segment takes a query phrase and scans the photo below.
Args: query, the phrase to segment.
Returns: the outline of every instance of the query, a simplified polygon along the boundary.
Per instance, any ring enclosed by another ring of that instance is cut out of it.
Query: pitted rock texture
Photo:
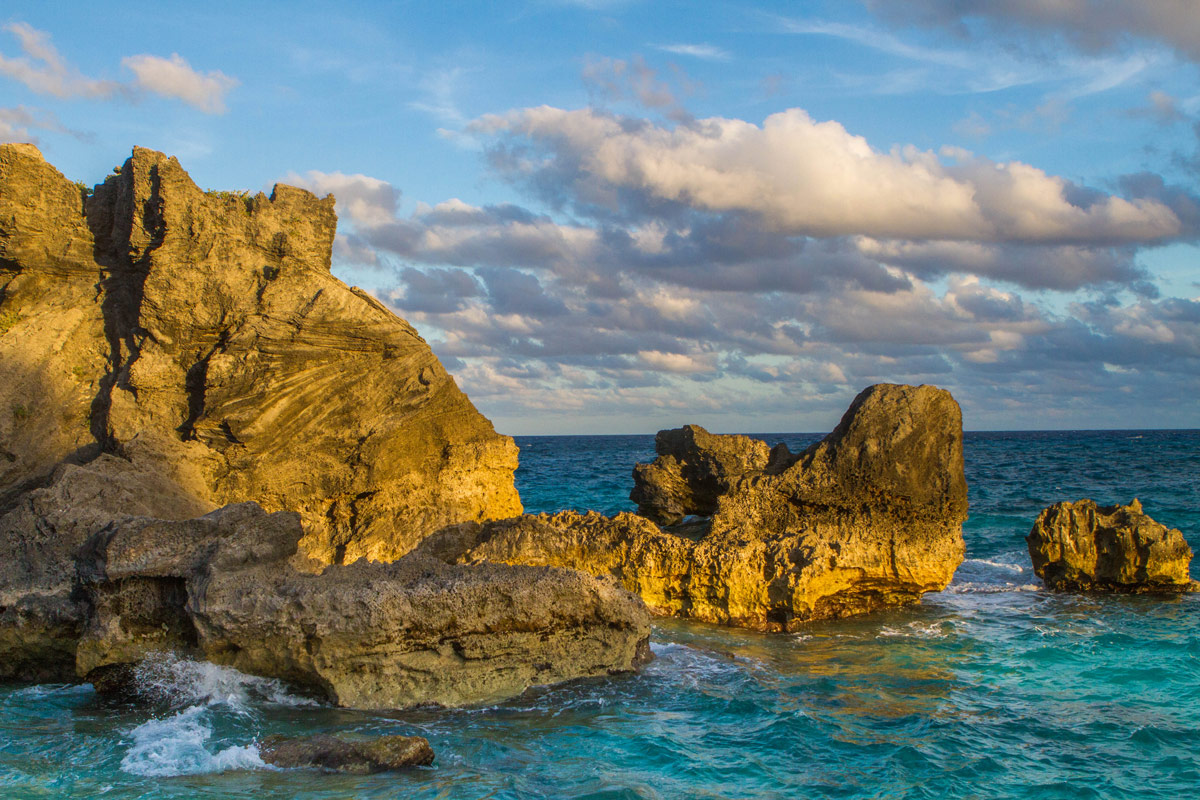
[[[493,562],[573,567],[598,575],[613,575],[657,613],[764,630],[791,630],[810,620],[848,616],[918,601],[922,593],[946,587],[964,555],[961,525],[967,514],[960,409],[948,392],[928,386],[875,385],[858,395],[834,432],[801,454],[746,445],[745,437],[729,437],[727,444],[695,427],[660,433],[658,470],[640,470],[644,498],[667,497],[673,504],[654,512],[657,519],[704,513],[712,487],[721,487],[710,522],[663,529],[647,518],[624,513],[612,518],[568,512],[454,527],[425,540],[416,552],[454,563]],[[750,453],[739,462],[748,466],[739,476],[729,465],[738,461],[710,454]],[[656,474],[666,475],[665,484],[654,483]],[[713,464],[707,472],[694,465]]]
[[[76,655],[77,675],[101,685],[121,685],[110,676],[154,653],[171,652],[227,665],[251,674],[281,679],[348,707],[368,709],[401,708],[428,703],[450,706],[499,701],[535,685],[636,669],[648,656],[649,616],[640,600],[614,583],[570,570],[505,565],[453,566],[416,552],[392,563],[361,562],[323,567],[297,550],[302,532],[298,515],[288,512],[267,513],[253,503],[232,505],[193,520],[173,521],[139,518],[111,526],[93,537],[79,552],[78,577],[87,613]]]
[[[328,270],[336,222],[332,197],[321,199],[299,189],[278,184],[270,197],[201,191],[174,158],[141,148],[91,193],[63,177],[30,145],[0,145],[0,514],[11,509],[23,493],[52,482],[63,465],[93,464],[101,452],[123,457],[174,485],[171,494],[205,509],[252,499],[269,509],[299,511],[305,526],[304,550],[325,563],[397,559],[430,532],[450,523],[508,517],[522,511],[512,480],[517,448],[476,411],[416,332],[370,296],[337,280]],[[186,516],[160,506],[155,516]]]
[[[639,505],[638,512],[662,525],[676,525],[689,515],[710,516],[715,513],[720,496],[729,492],[738,478],[745,474],[762,470],[767,466],[770,451],[765,442],[741,435],[713,435],[700,426],[687,425],[679,429],[660,431],[656,438],[657,459],[653,463],[636,465],[633,474],[635,485],[629,497]]]
[[[265,737],[260,743],[259,754],[265,763],[281,768],[313,768],[328,772],[370,773],[432,764],[435,754],[425,737],[394,735],[363,739],[350,739],[324,734],[302,737],[290,737],[276,734]]]
[[[1147,516],[1136,498],[1129,505],[1099,506],[1089,498],[1073,502],[1061,502],[1042,510],[1026,540],[1035,571],[1049,589],[1060,591],[1130,593],[1171,593],[1197,591],[1200,587],[1190,576],[1190,562],[1193,554],[1179,529],[1170,529]]]

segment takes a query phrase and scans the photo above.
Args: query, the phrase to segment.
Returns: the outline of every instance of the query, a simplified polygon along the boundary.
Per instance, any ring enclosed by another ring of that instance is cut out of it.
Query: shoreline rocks
[[[451,524],[509,517],[523,511],[514,484],[517,447],[474,408],[415,330],[372,297],[329,273],[336,222],[333,199],[279,184],[270,195],[201,191],[174,158],[141,147],[92,191],[66,180],[32,145],[3,145],[0,158],[0,679],[68,680],[79,676],[119,692],[133,665],[150,653],[173,651],[301,685],[341,705],[363,708],[490,702],[520,693],[526,687],[635,668],[646,657],[649,623],[642,603],[616,585],[570,570],[493,565],[466,568],[405,555],[426,536]]]
[[[495,565],[453,566],[415,554],[394,562],[323,566],[297,550],[303,531],[294,512],[267,513],[253,503],[229,506],[194,520],[172,521],[141,518],[108,527],[80,550],[77,568],[89,611],[75,656],[78,677],[120,688],[111,671],[135,665],[149,654],[166,651],[228,665],[246,673],[284,680],[341,706],[362,709],[394,709],[426,704],[453,706],[493,702],[517,695],[528,687],[637,669],[648,654],[649,619],[641,602],[614,584],[571,570]]]
[[[1127,505],[1100,506],[1091,499],[1061,502],[1042,510],[1026,540],[1035,572],[1052,591],[1115,593],[1179,593],[1200,591],[1200,584],[1190,579],[1190,562],[1193,554],[1179,529],[1170,529],[1147,516],[1137,498]]]
[[[358,740],[323,734],[304,737],[292,737],[276,734],[265,737],[259,744],[259,755],[266,764],[281,768],[314,768],[329,772],[372,773],[433,764],[434,753],[425,737],[394,735]]]
[[[830,436],[798,455],[742,436],[716,436],[694,426],[658,434],[659,458],[651,465],[638,465],[634,497],[651,518],[667,522],[711,510],[711,520],[672,528],[629,513],[613,517],[569,512],[455,526],[424,541],[416,551],[453,563],[492,562],[574,567],[596,575],[612,575],[657,613],[769,631],[791,630],[811,620],[845,617],[917,602],[924,592],[944,589],[964,555],[961,525],[967,514],[966,480],[963,473],[961,411],[948,392],[936,388],[880,384],[861,392]]]

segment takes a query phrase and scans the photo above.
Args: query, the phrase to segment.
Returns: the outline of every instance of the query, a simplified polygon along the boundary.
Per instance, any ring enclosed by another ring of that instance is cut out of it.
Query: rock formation
[[[645,656],[649,627],[642,603],[615,585],[578,572],[497,565],[469,569],[404,554],[431,532],[448,524],[511,516],[522,511],[512,480],[518,451],[469,403],[416,332],[364,292],[345,286],[328,272],[335,225],[333,199],[278,185],[270,197],[200,191],[174,159],[141,148],[92,192],[65,179],[31,145],[0,145],[0,678],[68,680],[78,675],[112,687],[145,654],[170,650],[297,683],[342,705],[377,708],[436,702],[451,705],[500,699],[532,685],[632,668]]]
[[[305,550],[325,563],[395,559],[443,524],[511,516],[522,511],[512,480],[518,454],[511,438],[498,435],[462,394],[418,334],[369,295],[341,283],[328,271],[336,223],[332,196],[322,200],[300,189],[277,184],[270,197],[200,191],[175,159],[141,148],[91,193],[64,178],[30,145],[0,145],[0,512],[9,510],[18,495],[53,481],[61,465],[92,463],[101,452],[118,455],[174,484],[153,512],[174,519],[233,502],[254,500],[271,510],[298,510],[306,528]],[[188,497],[186,510],[176,507],[179,495]]]
[[[1189,565],[1193,554],[1179,529],[1170,529],[1147,516],[1136,498],[1129,505],[1099,506],[1089,498],[1073,502],[1061,502],[1042,510],[1026,540],[1035,571],[1049,589],[1060,591],[1132,593],[1174,593],[1200,590],[1200,584],[1190,579]]]
[[[229,506],[193,520],[174,521],[140,518],[109,526],[79,552],[78,575],[88,616],[75,656],[78,675],[99,685],[121,685],[111,674],[127,671],[151,652],[167,651],[231,666],[247,673],[284,680],[343,706],[368,709],[401,708],[426,703],[458,705],[495,701],[516,695],[529,686],[635,669],[648,655],[649,619],[641,602],[614,583],[571,570],[493,565],[458,567],[415,553],[389,564],[367,562],[323,567],[297,550],[302,533],[299,516],[291,511],[268,514],[253,502]]]
[[[361,740],[349,739],[323,734],[308,737],[266,736],[260,744],[259,755],[265,763],[282,768],[315,768],[330,772],[370,773],[432,764],[435,754],[425,737],[393,735]]]
[[[705,524],[663,529],[647,519],[627,513],[614,517],[568,512],[478,524],[463,524],[426,539],[415,552],[455,563],[493,562],[574,567],[598,575],[613,575],[657,613],[767,630],[787,630],[809,620],[847,616],[918,601],[922,593],[944,589],[964,555],[961,525],[967,514],[960,409],[948,392],[928,386],[875,385],[858,395],[832,434],[799,455],[743,437],[712,435],[694,426],[658,434],[658,461],[636,468],[634,498],[651,518],[672,523],[687,515],[713,515]]]

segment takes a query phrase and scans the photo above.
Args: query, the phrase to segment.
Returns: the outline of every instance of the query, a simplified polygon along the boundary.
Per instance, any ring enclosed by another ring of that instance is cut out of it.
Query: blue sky
[[[820,430],[830,428],[855,392],[873,382],[936,383],[956,393],[970,429],[1200,426],[1200,13],[1189,0],[1014,2],[943,0],[759,3],[591,2],[258,4],[35,3],[9,0],[0,21],[0,139],[33,141],[67,177],[97,183],[137,144],[175,154],[203,188],[266,190],[278,180],[336,194],[341,222],[334,270],[347,281],[367,287],[417,326],[480,408],[508,433],[639,432],[696,421],[715,430]]]

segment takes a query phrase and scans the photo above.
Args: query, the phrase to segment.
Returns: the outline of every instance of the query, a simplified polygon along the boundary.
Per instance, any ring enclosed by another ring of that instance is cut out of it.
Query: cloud
[[[314,170],[302,175],[292,172],[281,178],[284,183],[307,189],[320,196],[334,194],[339,213],[355,223],[368,227],[386,225],[394,219],[401,193],[385,181],[361,174],[327,173]]]
[[[884,18],[900,23],[942,27],[964,36],[973,36],[972,23],[981,22],[989,27],[1029,36],[1051,36],[1064,38],[1087,50],[1097,51],[1114,49],[1134,38],[1162,42],[1189,59],[1200,60],[1200,15],[1191,0],[1138,0],[1134,2],[1113,2],[1109,0],[1068,0],[1056,2],[1041,0],[1009,0],[1002,2],[987,0],[911,0],[902,4],[883,0],[863,0],[867,6]]]
[[[849,235],[913,239],[1108,244],[1166,241],[1182,233],[1181,221],[1166,207],[1152,199],[1091,195],[1086,202],[1073,202],[1077,186],[1022,162],[996,162],[959,150],[945,149],[939,154],[907,146],[880,152],[836,122],[816,122],[798,108],[770,115],[761,126],[735,119],[711,118],[669,128],[587,109],[573,111],[544,106],[480,118],[473,127],[476,132],[507,137],[515,149],[499,148],[493,162],[512,179],[557,187],[577,202],[615,205],[622,192],[640,196],[644,205],[656,202],[716,213],[737,212],[752,214],[767,231],[818,237]],[[520,159],[503,159],[503,155],[526,150]]]
[[[38,94],[46,94],[65,99],[77,97],[108,98],[119,92],[122,87],[115,81],[90,79],[65,61],[51,42],[49,34],[22,22],[15,22],[4,26],[4,30],[16,37],[25,56],[12,58],[0,54],[0,74],[21,82],[28,88]]]
[[[44,109],[32,108],[21,105],[13,108],[0,108],[0,141],[9,142],[16,141],[38,143],[38,137],[31,131],[40,130],[67,134],[84,142],[91,141],[92,135],[88,133],[71,129],[62,124],[54,113]]]
[[[677,66],[671,70],[678,86],[673,86],[671,82],[659,77],[659,72],[647,64],[643,56],[635,55],[629,60],[590,56],[585,59],[581,77],[590,94],[593,104],[602,105],[608,102],[630,101],[640,108],[662,113],[666,118],[679,122],[687,122],[693,118],[684,107],[679,95],[693,93],[697,87]]]
[[[653,46],[658,50],[678,55],[713,61],[729,61],[732,57],[729,52],[721,48],[707,44],[698,44],[677,43],[673,44],[661,44]]]
[[[225,95],[241,83],[237,80],[219,71],[212,71],[202,74],[196,71],[177,53],[168,58],[142,54],[123,58],[121,64],[135,74],[134,87],[166,97],[178,99],[206,113],[221,114],[226,113]]]
[[[109,99],[116,96],[135,101],[141,93],[146,92],[180,100],[206,113],[226,113],[225,96],[239,84],[238,80],[218,71],[198,73],[178,53],[166,58],[145,54],[123,58],[121,64],[135,75],[131,83],[87,77],[62,57],[50,41],[50,35],[22,22],[14,22],[3,27],[16,38],[25,56],[10,57],[0,54],[0,74],[21,82],[32,91],[64,99],[79,98]]]

